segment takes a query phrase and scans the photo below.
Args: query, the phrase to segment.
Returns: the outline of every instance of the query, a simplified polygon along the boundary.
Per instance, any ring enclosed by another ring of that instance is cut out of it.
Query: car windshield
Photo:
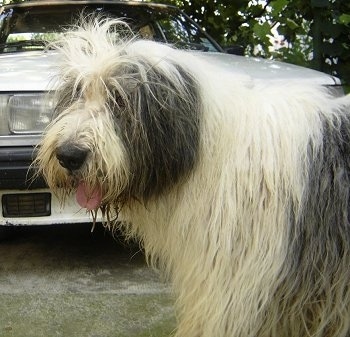
[[[93,13],[115,18],[121,18],[128,22],[134,31],[143,38],[172,44],[177,47],[205,51],[221,51],[219,46],[199,27],[185,14],[173,7],[159,6],[148,4],[123,3],[105,4],[101,3],[89,4],[68,4],[55,4],[35,6],[24,6],[4,7],[0,13],[0,53],[7,53],[41,49],[45,48],[46,42],[55,40],[63,31],[76,22],[82,12],[86,15]]]

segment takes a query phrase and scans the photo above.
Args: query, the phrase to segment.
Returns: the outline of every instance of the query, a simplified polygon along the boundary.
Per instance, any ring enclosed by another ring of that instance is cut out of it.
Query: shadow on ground
[[[146,266],[144,257],[136,244],[127,245],[122,241],[115,240],[101,227],[90,233],[90,225],[66,225],[62,226],[20,228],[11,239],[0,243],[0,337],[7,337],[84,337],[151,337],[169,336],[175,325],[173,302],[168,285],[162,281],[158,274]]]

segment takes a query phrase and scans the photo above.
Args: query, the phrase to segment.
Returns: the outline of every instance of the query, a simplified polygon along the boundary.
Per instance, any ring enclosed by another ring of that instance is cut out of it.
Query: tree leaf
[[[339,19],[339,23],[346,25],[350,25],[350,15],[345,13],[344,12],[341,16],[340,14],[338,21]]]
[[[269,4],[272,9],[273,14],[276,15],[280,15],[280,14],[285,7],[287,6],[289,1],[287,0],[275,0],[271,2]]]
[[[286,21],[286,23],[289,29],[290,28],[291,30],[295,30],[299,28],[300,26],[293,20],[289,18],[287,18]]]
[[[264,41],[271,32],[271,28],[269,23],[267,22],[262,23],[264,24],[256,23],[253,28],[254,33],[258,36],[260,40]]]

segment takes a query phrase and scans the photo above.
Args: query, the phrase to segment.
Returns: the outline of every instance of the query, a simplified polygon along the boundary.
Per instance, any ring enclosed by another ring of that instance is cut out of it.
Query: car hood
[[[248,57],[219,53],[198,53],[202,58],[207,60],[212,63],[219,63],[225,70],[233,74],[242,74],[247,75],[258,81],[270,80],[279,81],[290,81],[309,82],[322,85],[340,85],[340,80],[335,77],[312,69],[273,60],[268,60],[260,58]]]
[[[43,91],[48,90],[53,78],[53,73],[57,59],[57,54],[52,52],[34,51],[27,51],[29,52],[12,53],[8,53],[0,55],[0,91]]]
[[[29,52],[13,53],[0,55],[0,91],[5,91],[9,92],[18,91],[44,91],[49,89],[53,89],[53,76],[59,55],[53,51],[27,51]],[[238,74],[245,74],[257,80],[264,80],[286,81],[297,80],[301,82],[309,81],[315,84],[328,85],[340,84],[338,79],[329,75],[310,69],[289,64],[268,60],[218,53],[213,53],[195,52],[202,58],[218,64],[233,75]]]

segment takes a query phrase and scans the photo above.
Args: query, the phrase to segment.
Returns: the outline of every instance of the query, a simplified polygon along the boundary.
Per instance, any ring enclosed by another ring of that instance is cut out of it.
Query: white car
[[[76,20],[82,11],[86,14],[105,14],[111,17],[124,18],[141,37],[172,44],[177,47],[190,49],[206,57],[211,58],[211,62],[219,63],[235,76],[238,73],[243,73],[257,81],[278,81],[282,84],[292,80],[303,82],[308,81],[311,85],[320,84],[334,88],[335,94],[341,94],[342,90],[338,79],[328,75],[308,69],[283,63],[228,54],[190,18],[175,7],[144,2],[118,1],[32,1],[24,3],[0,6],[0,194],[1,209],[0,218],[0,233],[14,225],[39,225],[87,222],[91,221],[90,215],[80,208],[74,198],[68,199],[65,205],[61,205],[42,179],[31,180],[31,173],[28,169],[35,155],[34,149],[44,129],[51,119],[53,102],[46,98],[48,90],[54,90],[50,85],[57,58],[56,52],[45,47],[45,41],[54,39],[66,28]]]

